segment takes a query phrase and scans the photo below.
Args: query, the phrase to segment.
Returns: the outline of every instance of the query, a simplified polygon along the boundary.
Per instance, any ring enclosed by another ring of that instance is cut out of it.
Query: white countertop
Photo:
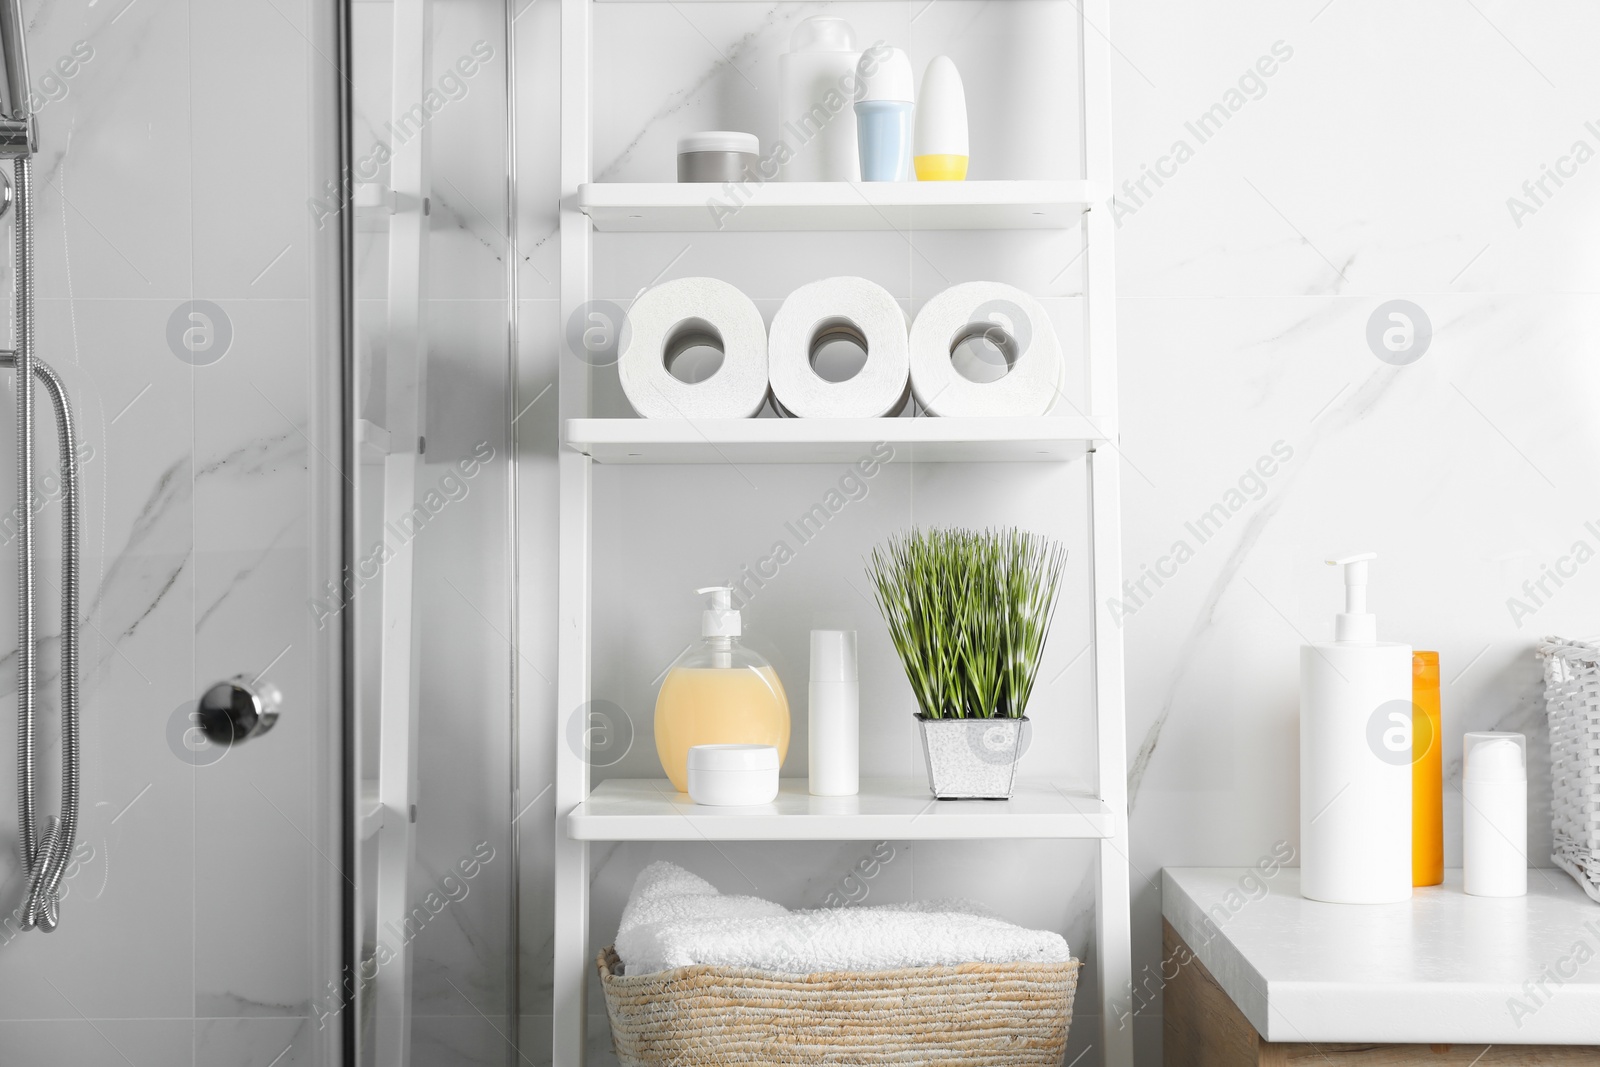
[[[1564,871],[1530,869],[1527,897],[1487,898],[1463,894],[1460,870],[1447,871],[1444,885],[1416,890],[1411,901],[1390,905],[1334,905],[1301,898],[1298,868],[1280,868],[1269,878],[1252,868],[1167,868],[1163,873],[1163,914],[1262,1036],[1275,1042],[1482,1042],[1496,1044],[1600,1044],[1600,909]]]

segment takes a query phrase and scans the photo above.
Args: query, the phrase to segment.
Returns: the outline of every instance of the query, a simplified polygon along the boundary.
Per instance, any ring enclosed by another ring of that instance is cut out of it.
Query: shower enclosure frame
[[[333,62],[320,68],[324,89],[335,100],[332,168],[348,209],[338,213],[334,260],[323,259],[324,270],[331,269],[338,294],[336,320],[320,324],[327,335],[336,340],[340,357],[337,392],[330,400],[338,433],[337,460],[342,479],[337,487],[337,573],[341,583],[358,558],[356,487],[348,473],[356,470],[359,455],[356,374],[356,306],[354,151],[354,45],[352,0],[335,0],[333,14]],[[362,801],[359,774],[357,664],[357,627],[352,611],[341,612],[337,638],[338,667],[335,698],[341,711],[338,727],[339,866],[346,874],[338,888],[338,933],[336,949],[341,987],[353,979],[359,982],[360,938],[358,887],[354,879],[361,840],[358,822]],[[341,1067],[359,1065],[359,1040],[360,998],[350,997],[357,1010],[342,1013],[335,1038]]]

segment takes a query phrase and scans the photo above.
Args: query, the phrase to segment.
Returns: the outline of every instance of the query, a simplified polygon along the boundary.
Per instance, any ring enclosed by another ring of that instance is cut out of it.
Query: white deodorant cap
[[[915,87],[913,70],[907,53],[900,48],[873,48],[863,52],[857,68],[858,79],[862,85],[861,94],[858,99],[864,101],[891,101],[910,102],[914,100]]]

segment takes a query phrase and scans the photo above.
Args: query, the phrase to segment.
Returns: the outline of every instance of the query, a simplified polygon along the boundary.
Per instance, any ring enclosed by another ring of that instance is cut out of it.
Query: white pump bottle
[[[1375,616],[1366,610],[1367,571],[1373,552],[1326,562],[1344,567],[1345,611],[1336,616],[1334,641],[1301,646],[1300,672],[1300,784],[1301,892],[1307,899],[1348,904],[1392,903],[1409,899],[1412,889],[1411,825],[1412,745],[1412,651],[1410,645],[1377,641]]]

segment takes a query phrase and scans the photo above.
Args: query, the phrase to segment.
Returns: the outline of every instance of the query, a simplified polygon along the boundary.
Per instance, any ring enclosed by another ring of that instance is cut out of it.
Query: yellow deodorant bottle
[[[968,127],[963,85],[955,63],[947,56],[938,56],[932,60],[925,71],[915,115],[914,167],[918,181],[960,181],[965,179],[968,167]]]

